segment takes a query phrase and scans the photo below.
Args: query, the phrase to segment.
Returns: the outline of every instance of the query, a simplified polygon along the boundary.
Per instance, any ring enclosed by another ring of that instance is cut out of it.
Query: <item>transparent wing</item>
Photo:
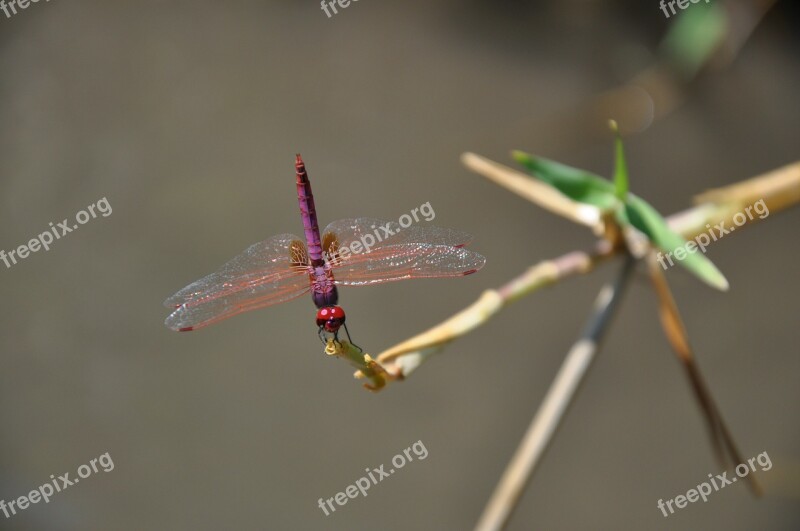
[[[256,243],[228,262],[217,271],[187,286],[166,300],[165,305],[176,310],[165,321],[166,326],[174,330],[183,331],[199,328],[243,312],[286,301],[302,295],[310,289],[308,257],[305,245],[294,235],[284,234]]]
[[[238,314],[283,302],[299,297],[309,291],[310,283],[306,273],[302,273],[293,277],[283,278],[223,297],[207,301],[202,300],[181,304],[165,321],[165,325],[175,331],[192,331],[210,325]]]
[[[408,227],[404,228],[396,221],[389,221],[371,218],[359,218],[357,219],[343,219],[330,223],[323,232],[323,240],[327,237],[332,240],[334,234],[340,247],[349,246],[354,242],[360,242],[362,246],[368,245],[373,250],[389,245],[396,245],[408,243],[420,243],[458,247],[462,247],[470,243],[473,238],[467,233],[451,229],[413,223]]]
[[[353,254],[344,259],[338,260],[333,272],[336,285],[365,285],[414,278],[432,278],[464,276],[475,272],[482,268],[485,263],[485,258],[477,253],[463,248],[446,245],[433,245],[421,243],[408,243],[396,245],[390,245],[359,254]]]

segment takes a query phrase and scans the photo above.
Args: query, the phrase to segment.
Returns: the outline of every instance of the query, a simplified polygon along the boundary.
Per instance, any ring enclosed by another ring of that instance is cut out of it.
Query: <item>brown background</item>
[[[611,168],[611,139],[586,134],[593,120],[563,120],[604,90],[615,87],[649,64],[659,39],[670,25],[653,2],[419,2],[359,1],[328,20],[316,2],[51,1],[35,3],[9,20],[0,14],[0,247],[9,250],[105,196],[114,210],[0,274],[0,498],[10,500],[108,451],[116,465],[8,520],[0,516],[0,527],[10,529],[470,529],[479,514],[604,281],[614,275],[615,264],[534,295],[435,358],[407,381],[374,396],[362,390],[345,364],[325,357],[315,334],[312,303],[304,299],[246,315],[194,334],[174,334],[163,327],[162,299],[259,240],[281,232],[302,233],[293,186],[293,155],[301,151],[309,168],[322,224],[345,216],[395,218],[430,200],[438,224],[471,232],[488,262],[483,271],[466,279],[412,282],[340,292],[354,337],[372,353],[435,324],[539,260],[591,245],[592,235],[463,170],[457,157],[467,149],[507,162],[509,149],[522,148],[608,175]],[[661,333],[648,283],[640,271],[592,372],[518,510],[510,529],[795,529],[800,528],[798,431],[798,210],[724,239],[708,251],[733,285],[729,294],[713,292],[678,268],[667,272],[710,385],[746,457],[768,451],[774,468],[760,475],[771,496],[755,502],[740,482],[664,520],[655,502],[683,493],[718,470],[687,383]],[[686,208],[692,194],[798,160],[800,66],[795,14],[785,5],[771,12],[731,68],[701,77],[681,109],[627,140],[633,189],[666,213]],[[419,439],[431,452],[326,518],[316,500],[333,495]]]

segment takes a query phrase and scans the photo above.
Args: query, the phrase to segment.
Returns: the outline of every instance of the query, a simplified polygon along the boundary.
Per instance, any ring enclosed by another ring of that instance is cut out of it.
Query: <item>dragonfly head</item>
[[[343,309],[338,306],[325,306],[318,310],[316,319],[317,325],[324,328],[326,332],[336,333],[340,327],[345,323],[345,314]]]

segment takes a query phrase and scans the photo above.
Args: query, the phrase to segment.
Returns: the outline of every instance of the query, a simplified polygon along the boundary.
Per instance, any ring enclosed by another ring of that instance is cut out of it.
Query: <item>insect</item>
[[[477,271],[485,264],[485,258],[479,254],[463,248],[472,239],[467,233],[430,226],[402,226],[398,223],[369,218],[345,219],[333,222],[320,234],[312,191],[303,160],[298,153],[295,161],[297,194],[305,235],[305,243],[293,234],[282,234],[254,244],[213,273],[186,286],[165,301],[165,306],[174,310],[166,319],[165,326],[176,331],[191,331],[248,311],[288,301],[309,292],[317,309],[316,322],[320,338],[325,342],[328,333],[338,340],[338,331],[343,327],[349,338],[344,310],[338,304],[338,286],[360,286],[413,278],[452,277],[468,275]]]

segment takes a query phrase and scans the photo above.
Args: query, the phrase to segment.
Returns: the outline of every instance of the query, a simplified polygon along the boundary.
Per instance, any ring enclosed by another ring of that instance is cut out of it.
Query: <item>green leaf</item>
[[[615,170],[614,174],[615,192],[616,197],[621,201],[625,201],[629,188],[628,172],[624,152],[623,144],[616,121],[610,120],[609,124],[615,136]]]
[[[617,193],[623,191],[627,192],[627,171],[624,167],[624,157],[619,145],[617,151],[617,171],[615,175],[616,186],[609,181],[597,175],[550,160],[518,151],[512,153],[515,160],[521,164],[535,177],[552,186],[571,199],[598,207],[604,210],[614,209],[617,222],[622,226],[632,225],[646,235],[653,245],[665,253],[675,253],[676,249],[686,247],[687,241],[669,228],[665,219],[647,202],[631,193],[627,193],[624,203],[624,208],[614,208],[620,205]],[[727,290],[729,285],[724,276],[711,261],[695,248],[693,252],[683,251],[684,256],[683,260],[674,259],[699,278],[716,289]],[[620,156],[623,162],[619,164]]]
[[[521,151],[513,151],[512,155],[515,160],[526,168],[533,176],[555,188],[560,192],[571,199],[606,210],[614,207],[618,202],[615,196],[615,187],[611,182],[597,175],[547,159],[528,154]]]
[[[686,249],[687,241],[669,228],[665,219],[647,202],[633,194],[629,194],[625,206],[625,215],[632,225],[646,235],[655,246],[665,253],[671,253],[671,257],[667,256],[663,258],[662,266],[667,263],[677,262],[703,281],[714,288],[724,291],[728,290],[729,284],[724,276],[713,263],[696,247],[691,253]],[[683,248],[684,259],[680,259],[674,254],[678,248]]]

